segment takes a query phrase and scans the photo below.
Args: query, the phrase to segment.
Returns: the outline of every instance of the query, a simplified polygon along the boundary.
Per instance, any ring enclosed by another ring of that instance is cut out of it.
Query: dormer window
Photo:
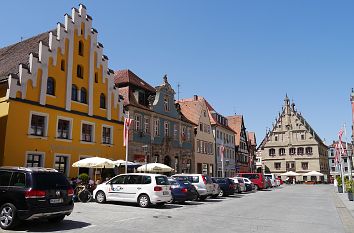
[[[78,50],[78,54],[81,56],[85,55],[84,54],[84,45],[82,41],[79,41]]]
[[[168,96],[166,96],[168,95],[164,96],[164,109],[166,112],[170,111],[170,105]]]

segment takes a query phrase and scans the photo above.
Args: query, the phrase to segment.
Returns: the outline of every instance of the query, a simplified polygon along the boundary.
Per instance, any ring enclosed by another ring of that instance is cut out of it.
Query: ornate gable
[[[323,144],[323,141],[321,139],[309,124],[299,112],[295,108],[295,104],[290,102],[290,101],[287,95],[284,100],[284,104],[282,108],[282,112],[278,114],[278,116],[275,121],[272,125],[272,129],[266,132],[266,135],[260,146],[261,148],[265,146],[266,142],[272,144],[272,142],[279,144],[281,142],[283,142],[284,146],[289,146],[306,143],[319,144]]]
[[[118,90],[114,86],[114,72],[108,68],[108,57],[103,54],[103,45],[97,41],[98,31],[92,27],[92,18],[87,14],[85,5],[80,4],[78,9],[72,7],[72,15],[65,14],[65,19],[64,24],[58,23],[55,30],[48,32],[48,36],[43,40],[39,41],[38,47],[38,51],[32,51],[29,55],[27,64],[18,64],[18,72],[8,73],[8,78],[9,88],[7,92],[7,97],[13,98],[28,99],[29,91],[36,88],[39,89],[39,97],[37,101],[42,105],[46,105],[48,100],[47,93],[47,82],[51,67],[59,67],[62,60],[58,60],[59,57],[65,59],[65,72],[64,77],[59,81],[66,85],[64,89],[57,92],[62,92],[64,101],[63,106],[69,112],[72,108],[72,94],[73,74],[76,73],[76,64],[80,62],[85,63],[85,79],[88,80],[87,89],[88,96],[87,97],[87,114],[91,116],[94,115],[94,101],[95,96],[94,83],[98,83],[107,84],[104,92],[106,96],[107,111],[105,112],[107,119],[111,119],[114,113],[116,119],[121,120],[123,116],[123,104],[120,100]],[[78,39],[84,41],[85,51],[85,58],[76,58]]]

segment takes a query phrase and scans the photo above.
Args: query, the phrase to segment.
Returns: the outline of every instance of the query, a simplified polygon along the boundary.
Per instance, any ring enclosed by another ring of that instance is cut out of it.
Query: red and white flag
[[[340,143],[335,143],[335,149],[334,147],[335,151],[335,155],[334,159],[335,161],[335,165],[339,164],[340,159],[339,144]]]
[[[129,135],[129,128],[133,120],[133,119],[128,118],[124,118],[124,130],[123,134],[124,132],[123,139],[123,145],[126,146],[128,141]]]
[[[342,138],[344,132],[343,129],[340,129],[339,133],[338,134],[339,140],[338,144],[339,143],[338,147],[340,154],[340,156],[345,154],[345,150],[343,145]]]
[[[222,144],[220,147],[220,154],[221,160],[223,163],[224,159],[224,154],[225,148]]]

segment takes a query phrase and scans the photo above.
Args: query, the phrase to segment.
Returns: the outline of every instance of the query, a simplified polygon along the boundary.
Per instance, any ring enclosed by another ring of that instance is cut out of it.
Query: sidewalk
[[[334,202],[338,213],[340,217],[343,224],[344,229],[346,233],[354,233],[354,203],[353,201],[349,201],[348,198],[347,193],[338,193],[337,190],[333,191]]]
[[[353,217],[354,219],[354,201],[349,201],[348,198],[348,194],[346,193],[339,193],[336,191],[335,193],[340,199],[349,211]]]

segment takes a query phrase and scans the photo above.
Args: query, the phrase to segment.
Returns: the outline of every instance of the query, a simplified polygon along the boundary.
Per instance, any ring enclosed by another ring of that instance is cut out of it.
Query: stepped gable
[[[115,71],[114,78],[115,84],[119,87],[125,86],[126,84],[130,84],[141,88],[151,92],[154,93],[156,92],[155,88],[154,88],[149,84],[143,80],[129,69],[124,69],[126,70],[119,70]]]
[[[278,115],[274,122],[270,131],[267,131],[265,136],[258,148],[262,149],[267,142],[269,137],[273,135],[272,134],[278,130],[278,126],[280,125],[285,126],[285,127],[287,131],[292,129],[292,117],[304,126],[307,133],[311,134],[313,138],[317,143],[324,144],[322,140],[302,115],[302,114],[295,109],[295,104],[294,102],[290,103],[290,101],[287,95],[286,95],[284,100],[284,104],[282,108],[282,112],[278,114]]]
[[[51,30],[37,35],[17,43],[0,49],[0,78],[7,79],[9,74],[19,74],[19,64],[24,64],[28,66],[29,64],[29,57],[30,53],[38,53],[39,49],[39,44],[41,41],[46,43],[49,39],[49,32],[55,33],[55,30]]]
[[[7,81],[9,86],[9,98],[17,98],[26,99],[27,85],[31,79],[33,85],[36,89],[38,82],[38,70],[42,69],[42,77],[40,85],[45,86],[47,82],[48,74],[48,65],[50,57],[54,67],[57,62],[57,53],[60,51],[62,55],[66,50],[66,41],[69,42],[68,50],[71,55],[73,52],[74,33],[82,34],[85,39],[90,36],[92,46],[90,53],[92,54],[96,53],[98,58],[91,64],[97,68],[102,67],[103,71],[103,79],[108,82],[108,86],[113,87],[114,83],[112,70],[108,68],[108,57],[103,54],[103,45],[97,41],[98,32],[92,26],[92,17],[87,14],[85,5],[80,4],[78,9],[72,7],[72,15],[65,14],[65,23],[57,23],[56,29],[48,32],[43,33],[13,45],[0,49],[0,72],[1,82]],[[109,88],[107,95],[113,94],[113,105],[115,109],[120,103],[118,90],[113,88]],[[41,94],[39,102],[42,106],[46,104],[46,94]],[[71,110],[71,101],[67,98],[65,109]],[[67,81],[72,79],[71,69],[67,74]],[[89,115],[93,114],[92,104],[89,107]],[[73,63],[72,59],[69,55],[68,64]],[[93,73],[90,73],[89,79],[93,81]],[[107,118],[111,118],[109,111]],[[120,117],[122,117],[122,113],[120,110]]]

